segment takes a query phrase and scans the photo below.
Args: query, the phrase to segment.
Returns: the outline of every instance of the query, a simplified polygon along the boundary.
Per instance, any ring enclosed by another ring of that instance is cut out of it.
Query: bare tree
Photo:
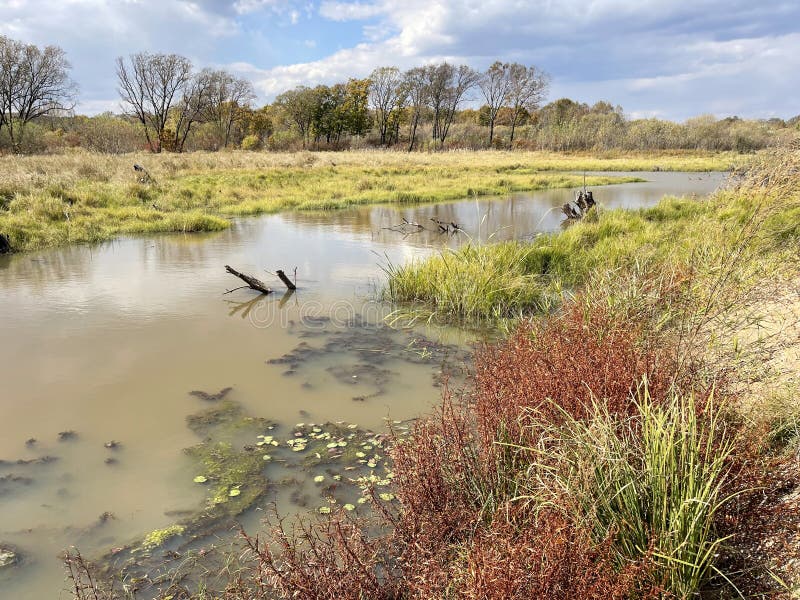
[[[13,100],[18,93],[20,62],[19,58],[22,54],[23,44],[4,36],[0,36],[0,133],[8,123],[13,113]]]
[[[439,131],[442,126],[443,117],[445,110],[449,85],[452,79],[455,68],[451,65],[445,62],[437,65],[429,65],[424,68],[425,84],[428,91],[427,97],[432,113],[433,124],[432,129],[432,138],[437,141],[439,137]]]
[[[466,94],[475,86],[479,79],[480,75],[474,70],[465,64],[451,69],[448,84],[445,88],[440,113],[440,121],[437,130],[440,146],[443,148],[451,125],[458,109],[463,100],[466,99]]]
[[[478,83],[489,110],[489,138],[488,142],[490,147],[492,145],[495,123],[500,108],[504,106],[509,96],[512,87],[512,83],[510,75],[510,64],[495,61],[481,77]]]
[[[384,146],[387,142],[387,136],[396,113],[402,103],[401,100],[403,96],[401,86],[402,78],[399,70],[395,67],[381,67],[374,70],[369,77],[370,83],[370,102],[375,110],[376,122],[380,136],[380,144]]]
[[[546,95],[549,84],[549,76],[534,66],[526,67],[518,63],[512,63],[508,68],[510,88],[508,95],[508,101],[511,111],[511,122],[510,143],[512,146],[516,127],[523,117],[537,108]]]
[[[0,36],[0,131],[4,126],[8,131],[12,147],[16,153],[20,150],[26,126],[30,122],[41,117],[62,113],[73,109],[77,87],[68,75],[70,67],[63,50],[56,46],[47,46],[41,49],[35,45],[30,45]]]
[[[207,110],[208,114],[208,120],[214,123],[223,142],[223,147],[227,148],[229,144],[233,126],[236,121],[241,119],[244,113],[242,109],[248,107],[256,97],[251,82],[245,79],[239,78],[224,70],[209,72],[209,89]]]
[[[416,139],[416,132],[424,110],[427,105],[430,94],[426,76],[426,69],[422,67],[416,67],[404,73],[402,85],[410,114],[409,117],[409,137],[410,139],[408,151],[411,152],[414,147]]]
[[[186,98],[185,89],[192,79],[191,71],[192,67],[191,63],[187,58],[173,54],[154,54],[143,52],[129,56],[129,64],[120,56],[116,61],[120,96],[131,114],[137,118],[144,128],[146,138],[152,151],[157,152],[161,151],[165,141],[169,144],[169,137],[165,133],[171,110],[176,103]]]
[[[193,124],[202,120],[208,113],[208,108],[210,104],[210,97],[213,87],[213,72],[205,70],[190,78],[181,90],[182,94],[180,100],[170,113],[170,124],[174,124],[174,130],[167,129],[165,133],[173,134],[168,138],[169,149],[178,152],[182,152],[187,138]]]

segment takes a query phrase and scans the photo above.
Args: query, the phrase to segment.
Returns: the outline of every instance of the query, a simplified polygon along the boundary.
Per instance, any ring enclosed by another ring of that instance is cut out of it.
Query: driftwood
[[[285,274],[283,270],[277,270],[276,273],[279,278],[284,284],[288,290],[296,290],[296,286]],[[295,280],[296,278],[296,270],[295,272]]]
[[[384,227],[383,229],[394,231],[408,235],[412,233],[417,233],[423,231],[431,231],[422,224],[403,218],[402,223],[388,227]],[[437,225],[439,233],[455,233],[463,230],[460,226],[454,222],[446,222],[432,217],[429,219]],[[408,229],[413,228],[413,230]]]
[[[248,287],[264,294],[268,294],[272,293],[272,290],[259,280],[255,278],[237,271],[226,264],[225,268],[227,272],[237,277],[246,283],[248,285],[235,289],[241,289],[245,287]],[[229,290],[229,293],[236,290]]]

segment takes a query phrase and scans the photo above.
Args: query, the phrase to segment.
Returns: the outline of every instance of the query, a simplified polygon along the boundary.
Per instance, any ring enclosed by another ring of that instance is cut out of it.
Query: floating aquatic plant
[[[205,483],[208,481],[207,477],[206,477],[202,475],[197,475],[199,476],[194,477],[193,481],[194,483],[198,483],[200,484]]]
[[[161,529],[155,530],[149,533],[144,539],[141,546],[142,550],[149,551],[162,545],[171,538],[181,534],[185,531],[185,527],[181,525],[174,525]]]

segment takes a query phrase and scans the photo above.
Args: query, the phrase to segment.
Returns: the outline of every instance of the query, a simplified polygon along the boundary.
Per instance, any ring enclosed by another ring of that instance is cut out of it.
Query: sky
[[[791,117],[800,113],[800,0],[250,0],[0,0],[0,35],[39,45],[54,44],[65,49],[80,90],[77,111],[87,114],[121,110],[116,88],[114,58],[141,51],[175,53],[189,57],[197,68],[225,68],[254,82],[260,104],[297,85],[329,84],[367,75],[378,66],[395,66],[403,69],[443,60],[483,69],[496,60],[535,65],[552,76],[548,100],[566,97],[590,104],[602,99],[623,107],[629,118],[656,117],[680,121],[703,114],[750,118]]]

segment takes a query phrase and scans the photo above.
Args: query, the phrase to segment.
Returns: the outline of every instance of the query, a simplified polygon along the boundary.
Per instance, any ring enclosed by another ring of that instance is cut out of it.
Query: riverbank
[[[792,194],[793,190],[752,187],[745,192],[740,189],[721,190],[708,199],[665,197],[654,207],[638,210],[605,210],[601,205],[586,217],[558,233],[540,236],[529,242],[513,241],[500,244],[464,246],[456,250],[446,250],[432,257],[389,267],[386,296],[403,307],[395,314],[401,320],[429,319],[473,323],[513,319],[529,313],[546,313],[559,305],[564,297],[593,281],[611,279],[617,274],[643,269],[651,272],[704,269],[724,263],[726,254],[733,256],[737,244],[746,238],[747,261],[758,255],[772,256],[774,249],[797,236],[798,206],[784,202],[783,194]]]
[[[443,410],[420,426],[413,441],[393,452],[401,466],[401,518],[419,530],[436,525],[459,540],[451,553],[429,534],[413,536],[414,552],[436,559],[417,566],[423,586],[430,588],[447,572],[463,597],[556,597],[565,584],[576,598],[741,597],[797,598],[800,582],[797,536],[800,490],[798,384],[800,273],[796,252],[800,238],[800,151],[783,149],[763,156],[744,171],[737,187],[717,193],[707,201],[667,198],[653,209],[631,212],[609,211],[533,242],[466,248],[391,270],[388,293],[411,304],[400,315],[460,321],[518,322],[508,339],[477,353],[475,383],[461,400],[445,397]],[[441,481],[440,500],[414,500],[429,482]],[[548,560],[570,564],[562,568],[529,569]],[[532,313],[551,313],[546,319],[527,320]],[[446,454],[430,465],[431,450]],[[458,431],[476,432],[462,443]]]
[[[339,513],[292,534],[279,522],[273,522],[270,536],[281,545],[252,547],[253,575],[231,587],[233,597],[321,597],[513,599],[570,597],[579,599],[680,598],[796,598],[800,585],[797,532],[800,528],[800,413],[796,404],[800,270],[796,254],[800,233],[800,151],[786,150],[763,155],[743,174],[738,186],[705,200],[666,200],[654,209],[632,213],[600,212],[594,220],[529,243],[468,248],[390,273],[390,291],[407,282],[412,298],[442,319],[500,322],[511,326],[508,339],[478,348],[472,381],[459,392],[444,390],[441,406],[389,449],[397,507],[359,520]],[[481,305],[471,298],[494,288],[471,281],[486,271],[498,278],[497,293]],[[541,297],[540,277],[552,274],[549,306],[518,300]],[[515,281],[507,281],[505,271],[520,265]],[[424,296],[432,284],[441,294]]]
[[[96,243],[123,235],[140,233],[216,231],[229,227],[232,217],[295,210],[335,209],[360,204],[383,203],[418,203],[583,185],[584,179],[575,171],[725,171],[741,164],[748,158],[734,153],[684,153],[594,156],[533,152],[456,152],[427,154],[363,151],[359,152],[278,154],[241,152],[221,153],[105,155],[79,152],[48,156],[0,156],[0,233],[6,237],[13,251],[21,252],[74,243]],[[591,175],[585,181],[592,186],[635,180]]]

